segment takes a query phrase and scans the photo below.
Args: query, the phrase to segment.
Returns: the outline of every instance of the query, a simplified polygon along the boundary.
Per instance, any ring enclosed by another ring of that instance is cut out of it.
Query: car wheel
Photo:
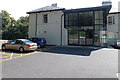
[[[40,48],[42,46],[39,44],[37,44],[38,48]]]
[[[6,51],[6,46],[4,44],[2,47],[3,52],[5,49]]]
[[[21,53],[24,52],[24,48],[22,47],[20,47],[19,50]]]

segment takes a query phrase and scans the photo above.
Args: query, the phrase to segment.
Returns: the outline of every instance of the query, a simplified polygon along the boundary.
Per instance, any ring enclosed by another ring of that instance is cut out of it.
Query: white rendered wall
[[[119,37],[120,39],[120,12],[118,15],[118,27]]]
[[[112,24],[112,25],[108,25],[108,22],[107,22],[107,30],[108,32],[118,32],[118,14],[109,14],[107,18],[108,19],[109,16],[114,16],[115,17],[115,24]],[[107,20],[108,21],[108,20]]]
[[[110,38],[118,38],[118,14],[109,14],[107,18],[108,19],[108,17],[113,16],[115,17],[115,24],[112,24],[110,25],[108,24],[108,22],[107,22],[107,35],[109,40]],[[109,21],[107,20],[107,21]]]
[[[29,28],[28,32],[29,38],[31,37],[35,37],[35,33],[36,21],[36,13],[33,13],[29,15]]]
[[[64,13],[61,11],[54,11],[50,12],[45,12],[37,13],[37,37],[42,37],[46,38],[48,46],[49,45],[61,45],[61,15]],[[29,21],[30,19],[29,23],[30,21],[29,28],[29,37],[34,37],[35,35],[36,21],[36,13],[32,13],[31,15],[30,13],[30,17]],[[64,27],[64,18],[62,18],[62,24],[63,22],[62,29],[62,45],[67,45],[67,31]],[[43,23],[43,16],[44,14],[48,14],[48,23]]]

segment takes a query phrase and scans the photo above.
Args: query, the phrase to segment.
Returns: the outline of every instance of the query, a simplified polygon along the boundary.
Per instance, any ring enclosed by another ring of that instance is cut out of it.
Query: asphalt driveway
[[[65,54],[72,55],[85,56],[90,56],[92,51],[94,51],[100,49],[99,47],[91,47],[77,46],[64,46],[60,47],[61,46],[57,47],[47,50],[43,51],[44,52],[54,53],[59,54]]]
[[[94,48],[80,47],[57,47],[52,49],[44,51],[44,52],[39,51],[38,53],[31,55],[26,56],[19,58],[13,59],[8,61],[4,61],[2,64],[2,77],[7,78],[117,78],[116,75],[116,74],[118,71],[118,51],[117,49],[113,49],[103,48],[99,49],[92,47]]]

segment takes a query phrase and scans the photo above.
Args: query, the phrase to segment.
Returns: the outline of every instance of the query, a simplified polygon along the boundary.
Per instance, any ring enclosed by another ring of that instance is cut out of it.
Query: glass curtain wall
[[[70,45],[74,44],[72,45],[93,45],[98,46],[102,45],[99,43],[105,43],[106,41],[106,34],[105,30],[104,17],[103,19],[104,15],[104,12],[102,11],[88,11],[86,12],[80,12],[66,13],[65,16],[65,26],[68,30],[68,44]]]
[[[78,43],[78,29],[79,31],[78,22],[78,13],[73,13],[75,14],[71,13],[66,15],[68,16],[68,20],[67,22],[68,22],[67,26],[69,26],[68,29],[68,33],[69,35],[68,34],[69,40],[69,44],[73,44],[77,45]]]
[[[79,15],[78,19],[79,18],[78,26],[80,29],[79,30],[79,34],[78,35],[79,37],[78,36],[79,41],[79,43],[77,44],[82,45],[93,45],[93,39],[94,27],[94,23],[93,19],[94,21],[93,11],[88,11],[90,12],[80,12],[78,13]]]
[[[104,44],[108,43],[107,42],[107,34],[106,29],[107,31],[107,27],[106,23],[107,23],[106,19],[107,19],[105,15],[105,11],[95,11],[95,32],[94,36],[95,34],[94,39],[94,45],[99,46],[106,46]]]

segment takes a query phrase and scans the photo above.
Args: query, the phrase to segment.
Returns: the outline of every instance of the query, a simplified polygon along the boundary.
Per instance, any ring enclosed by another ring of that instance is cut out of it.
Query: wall
[[[109,14],[107,18],[108,19],[109,16],[115,16],[115,24],[109,25],[107,24],[107,31],[109,31],[109,32],[118,32],[118,14]],[[108,21],[108,20],[107,20]],[[107,22],[108,23],[108,22]]]
[[[2,39],[2,15],[0,13],[0,39]]]
[[[120,39],[120,12],[118,15],[118,27],[119,37]]]
[[[118,31],[118,14],[110,14],[108,15],[107,20],[109,16],[115,16],[115,24],[109,25],[108,22],[107,22],[107,32],[108,32],[108,39],[111,38],[111,37],[116,38],[118,37],[118,33],[119,31]],[[108,20],[107,21],[108,21]],[[111,36],[111,37],[110,37]]]
[[[33,13],[29,15],[29,28],[28,32],[29,38],[31,37],[35,37],[35,33],[36,21],[36,13]]]
[[[50,12],[47,12],[37,13],[37,35],[36,33],[37,37],[42,37],[46,38],[48,46],[49,45],[61,45],[61,15],[64,13],[61,11],[54,11]],[[36,13],[32,13],[31,15],[30,13],[30,17],[29,21],[30,19],[29,23],[30,21],[29,28],[29,37],[34,37],[35,35],[36,21]],[[62,28],[62,45],[67,45],[67,31],[64,27],[64,18],[62,18],[63,23]],[[48,14],[48,23],[43,23],[43,16],[44,14]]]

